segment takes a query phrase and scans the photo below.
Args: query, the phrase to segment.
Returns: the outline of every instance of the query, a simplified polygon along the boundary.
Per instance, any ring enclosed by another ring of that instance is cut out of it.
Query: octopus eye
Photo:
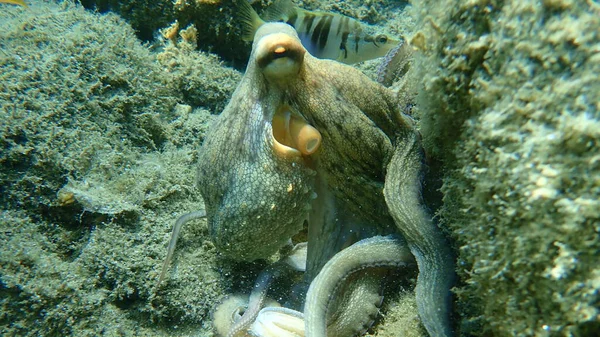
[[[275,59],[287,57],[294,57],[293,52],[288,49],[284,46],[279,46],[275,48],[272,53],[272,58]]]
[[[387,35],[381,34],[376,37],[375,40],[377,44],[383,44],[387,43],[388,39]]]
[[[306,51],[299,41],[289,35],[282,33],[276,33],[265,36],[261,39],[257,47],[257,51],[256,58],[257,64],[268,78],[275,79],[284,79],[297,74],[304,59],[304,56]]]

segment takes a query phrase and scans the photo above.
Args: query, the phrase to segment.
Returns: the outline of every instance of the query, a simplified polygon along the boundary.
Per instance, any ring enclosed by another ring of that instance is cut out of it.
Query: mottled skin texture
[[[398,236],[397,245],[404,245],[404,238],[417,262],[419,273],[416,291],[420,317],[431,336],[451,336],[449,318],[450,310],[449,291],[453,278],[453,260],[444,239],[420,204],[420,176],[422,165],[422,152],[419,137],[411,119],[401,113],[394,94],[353,68],[333,61],[316,59],[294,44],[298,37],[292,28],[284,24],[270,23],[261,27],[257,33],[248,67],[242,81],[203,145],[199,160],[199,187],[205,201],[210,233],[216,245],[222,252],[235,259],[248,260],[267,257],[277,251],[290,237],[301,229],[304,221],[308,218],[308,253],[306,278],[309,283],[336,253],[363,238],[390,234]],[[274,113],[283,106],[289,106],[292,112],[320,131],[322,138],[321,148],[311,156],[291,155],[283,156],[274,150],[271,123]],[[360,331],[370,318],[360,317],[361,311],[371,310],[373,303],[362,303],[352,294],[343,294],[350,303],[343,304],[326,302],[330,309],[343,316],[345,307],[352,307],[348,317],[336,318],[342,322],[356,322],[357,326],[341,327],[350,331]],[[264,44],[278,32],[292,43],[291,53],[268,58]],[[343,288],[364,293],[377,294],[378,284],[367,277],[353,277],[352,282],[365,285]],[[282,76],[268,68],[276,59],[297,66],[291,74]],[[372,256],[349,267],[341,267],[331,277],[346,277],[357,264],[372,265]],[[314,330],[307,327],[307,336],[323,336],[322,333],[308,333]],[[405,256],[398,256],[398,262],[410,260]],[[395,260],[389,256],[379,256],[383,260]],[[381,255],[394,250],[383,249]],[[328,335],[336,335],[328,329]]]

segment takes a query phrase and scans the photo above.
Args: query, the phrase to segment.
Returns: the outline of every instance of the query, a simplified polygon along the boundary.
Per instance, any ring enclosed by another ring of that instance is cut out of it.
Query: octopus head
[[[291,26],[281,23],[270,23],[264,25],[257,31],[253,48],[255,55],[254,59],[264,75],[271,81],[284,81],[298,74],[302,65],[306,51],[302,45],[295,30]]]

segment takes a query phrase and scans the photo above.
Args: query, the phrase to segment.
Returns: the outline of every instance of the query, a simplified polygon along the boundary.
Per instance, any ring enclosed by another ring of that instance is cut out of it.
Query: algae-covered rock
[[[130,23],[139,38],[144,41],[148,41],[154,39],[156,32],[161,28],[168,26],[177,17],[177,12],[172,0],[79,0],[84,7],[103,13],[110,11],[119,15]]]
[[[158,55],[158,59],[165,69],[165,82],[168,87],[182,94],[187,104],[194,106],[201,106],[211,110],[215,115],[223,110],[241,78],[240,73],[232,69],[223,67],[222,63],[215,55],[205,54],[201,58],[194,52],[195,41],[191,43],[180,42],[176,45],[171,43]]]
[[[205,88],[205,97],[217,97],[215,101],[201,103],[186,97],[180,87],[170,84],[190,75],[177,67],[168,67],[158,62],[157,56],[139,42],[130,26],[114,14],[104,15],[89,12],[68,2],[60,4],[39,1],[26,8],[2,5],[0,25],[0,334],[4,336],[66,336],[131,335],[156,336],[199,334],[211,336],[209,313],[231,283],[230,279],[224,280],[222,274],[232,268],[225,262],[218,262],[215,250],[209,241],[205,223],[190,224],[183,233],[176,256],[177,264],[159,289],[156,285],[173,222],[181,214],[204,207],[194,190],[196,151],[222,97],[229,96],[238,75],[209,56],[192,50],[185,51],[185,63],[203,64],[207,79],[195,79],[194,83]]]
[[[249,1],[255,9],[262,12],[265,8],[280,0],[178,0],[81,0],[82,5],[89,9],[104,12],[110,11],[119,15],[129,22],[135,30],[138,37],[144,41],[152,41],[160,35],[158,31],[176,23],[180,28],[194,26],[198,33],[195,37],[195,41],[199,49],[213,53],[230,64],[240,69],[244,68],[249,56],[251,44],[242,39],[243,24],[238,14],[239,10],[235,5],[235,1]],[[369,1],[306,0],[302,1],[294,1],[294,5],[313,11],[334,12],[358,19],[369,24],[391,23],[397,12],[406,7],[407,1]],[[390,27],[392,33],[397,33],[403,27]]]
[[[600,249],[600,112],[600,6],[594,1],[547,0],[543,1],[484,1],[414,1],[416,22],[421,23],[410,42],[420,50],[413,70],[423,79],[417,105],[424,139],[430,156],[442,160],[444,179],[444,204],[439,214],[442,224],[451,230],[456,242],[460,282],[456,287],[461,335],[499,336],[600,336],[600,265],[597,260]]]

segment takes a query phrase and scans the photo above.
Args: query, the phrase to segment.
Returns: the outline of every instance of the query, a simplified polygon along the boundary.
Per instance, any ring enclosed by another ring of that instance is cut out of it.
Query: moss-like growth
[[[209,313],[231,283],[217,269],[230,270],[228,263],[218,261],[205,226],[191,223],[183,234],[176,257],[177,267],[159,290],[155,287],[172,225],[178,215],[202,207],[202,200],[194,191],[196,152],[212,117],[234,86],[239,74],[225,68],[212,57],[192,50],[181,51],[184,65],[173,67],[157,63],[157,56],[140,44],[129,25],[113,14],[99,16],[67,2],[60,4],[39,1],[28,8],[4,7],[0,27],[2,46],[0,53],[0,216],[0,331],[7,336],[66,336],[130,335],[167,336],[177,327],[178,334],[192,333],[211,334]],[[179,86],[190,73],[185,69],[202,63],[205,77],[191,82],[204,89],[203,96],[215,98],[204,102],[186,96]]]
[[[144,41],[149,41],[154,39],[156,34],[159,29],[167,26],[176,19],[177,15],[176,9],[172,0],[79,0],[84,7],[103,13],[110,12],[116,13],[129,22],[134,29],[138,37]]]
[[[239,69],[244,68],[250,53],[251,44],[242,39],[242,27],[234,2],[239,0],[180,0],[176,1],[168,0],[149,1],[143,0],[80,0],[86,8],[103,12],[112,12],[116,13],[128,21],[135,30],[138,37],[144,41],[152,41],[159,35],[158,31],[169,26],[175,22],[181,27],[195,26],[198,33],[196,37],[197,46],[201,50],[217,54],[229,64]],[[406,7],[407,1],[394,2],[380,1],[367,2],[361,1],[343,1],[330,0],[324,1],[305,0],[293,2],[304,9],[340,13],[371,24],[380,24],[395,17],[395,10]],[[251,1],[254,8],[260,12],[276,1],[266,0]],[[398,33],[400,27],[391,27],[391,32]]]
[[[600,334],[600,268],[597,262],[600,248],[600,167],[598,157],[600,142],[600,56],[600,7],[594,2],[559,0],[531,1],[448,1],[415,1],[416,21],[421,23],[411,42],[421,50],[413,70],[422,78],[423,89],[417,101],[428,153],[444,162],[444,206],[438,214],[443,224],[453,232],[459,257],[457,266],[461,281],[456,290],[462,323],[459,327],[462,335],[501,336],[592,336]]]
[[[165,79],[168,87],[173,90],[182,94],[186,103],[192,106],[201,106],[209,109],[216,114],[223,110],[241,78],[240,73],[230,68],[225,68],[216,56],[207,54],[200,58],[194,50],[195,43],[187,43],[182,41],[176,45],[170,43],[158,56],[159,61],[167,71]]]

